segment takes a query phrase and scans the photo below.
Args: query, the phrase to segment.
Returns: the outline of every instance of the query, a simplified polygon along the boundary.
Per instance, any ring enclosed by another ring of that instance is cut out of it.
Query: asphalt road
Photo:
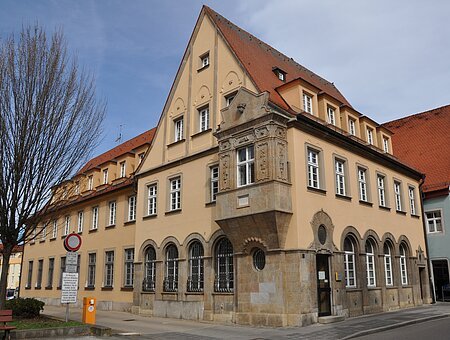
[[[450,339],[450,320],[446,318],[425,322],[386,331],[356,338],[354,339],[361,340],[417,340],[430,339],[443,340]]]

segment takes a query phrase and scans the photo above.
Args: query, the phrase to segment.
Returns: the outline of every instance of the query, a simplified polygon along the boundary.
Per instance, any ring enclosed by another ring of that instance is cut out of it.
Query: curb
[[[419,319],[411,320],[380,327],[374,328],[367,330],[360,331],[353,334],[340,339],[340,340],[344,340],[351,339],[363,336],[381,332],[389,330],[403,327],[415,324],[431,321],[445,318],[450,317],[450,314],[443,314],[439,315],[431,316]]]

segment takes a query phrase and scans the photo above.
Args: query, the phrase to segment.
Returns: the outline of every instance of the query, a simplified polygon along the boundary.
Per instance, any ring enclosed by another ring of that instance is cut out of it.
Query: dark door
[[[318,295],[318,302],[319,316],[326,316],[331,315],[331,293],[329,271],[329,256],[327,255],[317,254],[316,257],[317,279]]]
[[[432,260],[432,263],[434,279],[436,299],[444,301],[446,299],[450,299],[450,295],[448,291],[449,277],[449,271],[448,264],[447,260]]]

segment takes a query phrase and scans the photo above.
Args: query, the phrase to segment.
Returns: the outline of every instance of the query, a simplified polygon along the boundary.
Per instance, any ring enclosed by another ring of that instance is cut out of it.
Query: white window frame
[[[198,110],[199,120],[199,132],[201,132],[205,131],[209,129],[209,105]]]
[[[367,134],[367,140],[368,144],[373,145],[374,145],[373,133],[373,129],[368,127],[366,128]]]
[[[356,136],[356,121],[352,118],[348,118],[348,123],[349,131],[348,131],[351,135]]]
[[[47,223],[46,221],[42,226],[41,236],[41,240],[44,241],[46,237],[47,226],[46,222]]]
[[[79,211],[78,213],[77,226],[77,232],[80,233],[83,231],[84,218],[84,214],[83,211]]]
[[[362,167],[358,167],[358,178],[359,196],[359,200],[364,202],[368,202],[368,192],[367,187],[368,189],[367,180],[367,169],[366,169]]]
[[[98,229],[98,224],[99,208],[100,207],[96,206],[92,208],[92,223],[91,230],[95,230]]]
[[[125,249],[124,258],[124,287],[133,287],[134,285],[134,248],[127,248],[129,249]]]
[[[385,278],[386,286],[391,286],[393,285],[392,266],[392,247],[387,243],[386,242],[383,248],[384,254],[384,258]],[[388,253],[386,253],[385,248],[386,246],[388,250]]]
[[[108,184],[108,169],[104,169],[103,172],[103,184]]]
[[[136,219],[136,203],[137,198],[136,195],[133,195],[128,197],[128,222],[135,221]]]
[[[172,178],[169,180],[170,190],[170,194],[169,196],[170,200],[169,205],[170,211],[174,211],[182,209],[181,208],[181,176],[177,176],[177,177]]]
[[[317,150],[308,147],[307,150],[307,161],[308,183],[308,187],[319,189],[320,189],[321,185],[320,174],[320,152]]]
[[[152,184],[148,185],[147,186],[147,215],[149,216],[158,214],[157,213],[157,191],[158,191],[156,182]]]
[[[201,68],[203,68],[209,65],[210,63],[209,57],[209,53],[205,54],[200,57],[201,61]]]
[[[376,275],[375,260],[375,256],[374,247],[371,241],[367,240],[366,243],[365,249],[366,253],[366,263],[367,283],[367,287],[376,287]],[[367,242],[369,243],[371,248],[371,252],[367,252]]]
[[[285,74],[282,72],[278,71],[277,73],[278,75],[278,79],[282,81],[285,81]]]
[[[215,166],[210,167],[210,201],[215,203],[217,194],[219,191],[219,166],[217,165]]]
[[[409,199],[410,211],[411,215],[416,215],[416,208],[415,193],[415,188],[412,186],[408,186],[408,193]]]
[[[328,123],[333,125],[336,126],[335,113],[335,109],[331,108],[333,107],[328,106],[327,109],[327,119]]]
[[[395,201],[396,211],[402,211],[402,201],[401,186],[401,182],[397,181],[394,181],[394,191]]]
[[[117,205],[116,201],[110,201],[109,204],[108,222],[108,226],[112,226],[116,224],[116,215]]]
[[[351,251],[345,250],[344,251],[344,257],[345,277],[346,287],[349,288],[356,288],[357,284],[356,281],[356,272],[355,268],[356,264],[355,259],[355,246],[353,241],[350,237],[349,239],[352,249]],[[350,282],[353,280],[353,283]]]
[[[377,175],[377,186],[378,194],[379,206],[383,207],[387,207],[385,183],[385,176],[378,174]]]
[[[430,233],[442,233],[444,230],[444,225],[443,216],[442,218],[443,213],[442,209],[437,209],[433,210],[430,210],[425,212],[425,218],[427,226],[427,232]],[[430,229],[430,222],[432,222],[433,228],[433,230]],[[440,222],[440,229],[442,230],[438,230],[438,222]],[[431,218],[428,214],[432,214]],[[439,216],[436,215],[439,214]]]
[[[93,190],[93,184],[94,180],[93,179],[93,175],[89,175],[88,178],[88,190]]]
[[[346,186],[345,161],[341,159],[335,159],[335,176],[336,194],[338,195],[345,196],[346,194]]]
[[[57,222],[58,224],[57,220],[54,220],[53,223],[52,238],[53,239],[57,237],[58,231],[58,226]]]
[[[64,234],[63,236],[65,236],[69,234],[70,232],[70,216],[65,216]]]
[[[126,161],[124,161],[120,163],[120,176],[121,178],[126,177]]]
[[[255,159],[254,146],[253,144],[238,149],[236,150],[237,170],[237,186],[241,187],[255,183],[255,174],[254,163]],[[240,161],[240,155],[245,156]]]
[[[174,142],[177,142],[183,140],[184,135],[183,124],[184,126],[183,117],[181,117],[174,120]]]
[[[312,101],[312,96],[308,95],[310,94],[303,93],[303,110],[308,113],[311,114],[313,114]]]
[[[383,148],[385,153],[389,153],[389,139],[385,137],[383,137]]]
[[[401,282],[402,285],[408,285],[407,263],[407,259],[406,255],[407,253],[407,249],[404,244],[400,244],[400,248],[399,246],[400,252],[400,256],[399,260],[400,264]]]

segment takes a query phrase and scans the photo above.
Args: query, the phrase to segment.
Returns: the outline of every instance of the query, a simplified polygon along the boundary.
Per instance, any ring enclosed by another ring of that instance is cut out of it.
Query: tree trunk
[[[0,284],[0,310],[1,310],[5,309],[6,295],[7,285],[8,273],[10,258],[12,251],[12,247],[7,245],[4,245],[2,256],[3,258],[1,271]]]

